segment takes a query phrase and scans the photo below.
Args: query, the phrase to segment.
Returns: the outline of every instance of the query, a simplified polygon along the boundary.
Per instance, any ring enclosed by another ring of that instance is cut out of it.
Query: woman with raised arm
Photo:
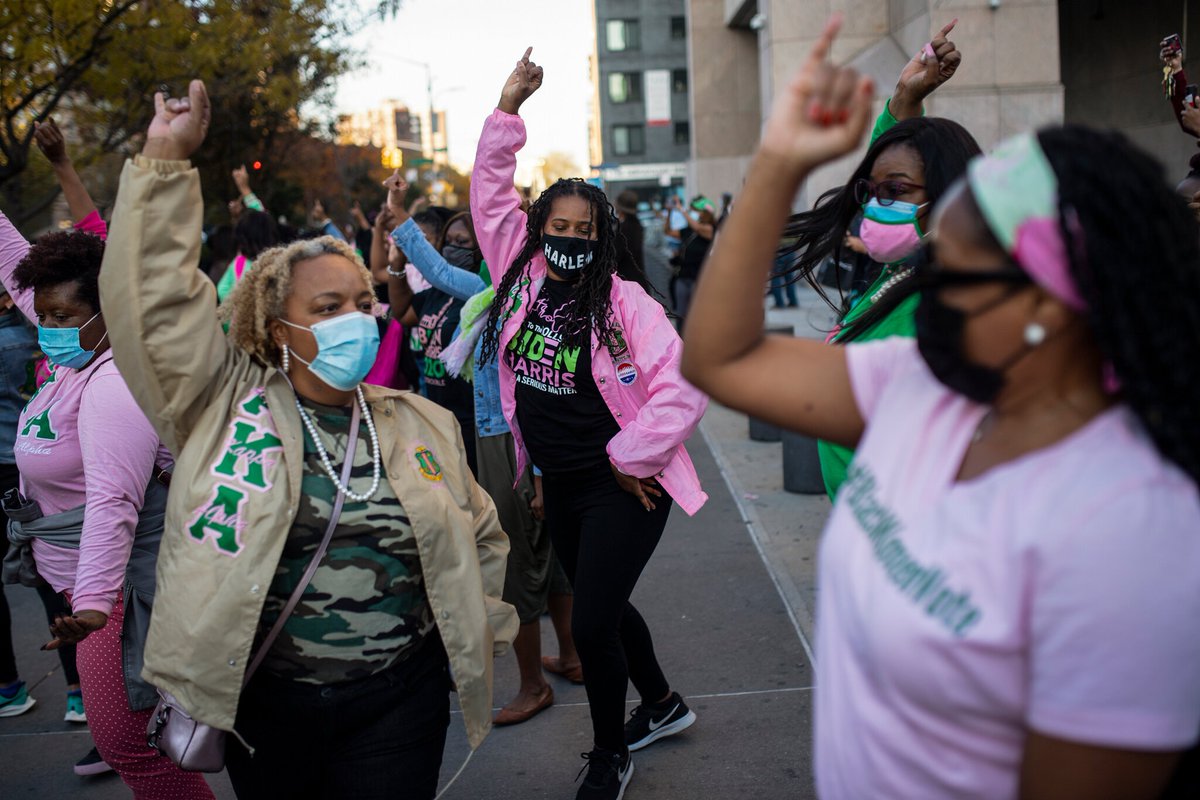
[[[693,515],[706,499],[684,445],[702,416],[707,400],[679,376],[680,341],[661,306],[645,291],[645,275],[618,275],[618,222],[603,192],[579,179],[560,180],[544,191],[525,214],[513,182],[517,152],[525,142],[524,122],[516,112],[542,83],[542,69],[529,61],[530,49],[514,68],[480,138],[471,185],[471,216],[497,292],[483,334],[482,360],[500,359],[501,400],[516,444],[518,474],[530,458],[543,470],[545,514],[555,551],[575,589],[572,630],[581,659],[593,724],[594,748],[588,755],[588,773],[577,795],[580,800],[620,797],[633,771],[629,752],[690,726],[696,717],[667,681],[655,655],[649,628],[628,599],[663,533],[673,501]],[[642,700],[623,729],[625,696],[631,679]]]
[[[693,312],[706,322],[687,329],[684,374],[720,401],[782,426],[859,448],[820,545],[815,773],[822,798],[1155,798],[1200,727],[1200,639],[1189,634],[1200,611],[1200,381],[1200,250],[1195,223],[1165,182],[1160,166],[1117,134],[1066,126],[1020,135],[974,163],[932,215],[933,256],[921,277],[916,340],[898,338],[843,347],[762,334],[761,283],[798,186],[816,167],[855,150],[869,119],[872,84],[827,62],[838,21],[827,28],[798,75],[776,100],[742,193],[716,244],[698,290]]]
[[[958,21],[950,21],[906,64],[875,125],[867,152],[845,185],[823,192],[812,209],[790,217],[784,232],[785,244],[775,258],[791,265],[781,275],[805,279],[839,314],[838,324],[828,340],[842,344],[915,334],[914,314],[917,300],[912,279],[924,256],[921,245],[929,229],[933,208],[954,182],[965,174],[968,162],[982,151],[968,131],[953,120],[923,116],[923,103],[938,87],[955,75],[963,56],[947,37]],[[829,298],[813,272],[831,256],[838,260],[854,219],[862,219],[856,232],[870,260],[871,283],[860,296]],[[822,473],[828,495],[833,500],[845,479],[855,451],[822,439],[817,443]]]
[[[562,581],[561,570],[552,570],[553,555],[548,530],[535,519],[530,506],[536,492],[531,468],[515,473],[516,457],[511,432],[502,412],[498,365],[494,359],[484,364],[478,356],[482,345],[481,334],[494,294],[483,263],[470,214],[458,214],[448,223],[441,252],[431,245],[403,203],[408,186],[397,171],[384,182],[388,190],[388,212],[395,224],[390,230],[391,239],[404,253],[407,260],[434,288],[464,303],[454,343],[439,352],[449,377],[468,380],[472,386],[477,478],[496,504],[501,523],[511,542],[503,597],[516,607],[521,626],[513,645],[521,678],[518,694],[502,708],[493,721],[498,725],[522,724],[554,703],[554,693],[543,675],[540,619],[551,601],[552,578]],[[405,272],[390,272],[390,291],[401,303],[412,297]],[[558,640],[568,645],[564,649],[569,666],[578,664],[569,630],[557,630]],[[569,588],[555,585],[553,605],[571,604]],[[475,367],[468,372],[463,366],[469,360]],[[450,357],[455,348],[462,352],[458,358]]]
[[[192,81],[188,99],[157,100],[144,151],[124,166],[100,290],[103,302],[123,308],[110,322],[113,351],[138,401],[177,458],[159,566],[157,602],[147,642],[145,676],[199,721],[233,733],[225,758],[235,790],[241,798],[392,798],[400,785],[412,798],[434,797],[449,718],[452,672],[470,745],[476,748],[490,729],[492,658],[506,647],[516,630],[514,610],[500,599],[508,546],[491,501],[471,478],[453,415],[412,393],[362,384],[379,344],[370,274],[349,245],[327,236],[264,251],[225,304],[231,319],[228,339],[212,311],[213,287],[196,268],[202,211],[198,173],[187,160],[204,139],[210,114],[204,83]]]

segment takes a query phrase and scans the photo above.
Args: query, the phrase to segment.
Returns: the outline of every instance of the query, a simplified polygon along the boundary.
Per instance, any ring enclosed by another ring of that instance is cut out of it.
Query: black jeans
[[[396,666],[365,679],[330,685],[303,684],[259,673],[241,694],[235,728],[256,751],[252,757],[233,736],[227,739],[226,765],[238,800],[336,800],[427,800],[435,796],[449,721],[450,680],[446,653],[435,629],[415,653]]]
[[[11,683],[19,677],[12,641],[10,609],[2,586],[0,586],[0,685]],[[43,583],[36,588],[46,613],[48,625],[53,623],[55,616],[59,614],[70,614],[71,610],[64,597],[47,584]],[[79,685],[79,679],[76,663],[76,647],[72,644],[60,646],[57,651],[67,685]],[[15,465],[0,464],[0,495],[18,486],[19,475]],[[4,525],[4,530],[0,530],[0,560],[8,552],[9,544],[6,533],[7,515],[0,509],[0,525]],[[51,638],[47,632],[47,641]]]
[[[663,534],[672,502],[664,491],[662,498],[652,498],[657,509],[647,512],[636,498],[619,487],[606,460],[592,469],[543,475],[545,514],[555,551],[574,589],[572,632],[583,667],[596,747],[624,752],[625,696],[630,679],[645,703],[657,703],[671,689],[656,659],[650,630],[629,599],[642,572]]]

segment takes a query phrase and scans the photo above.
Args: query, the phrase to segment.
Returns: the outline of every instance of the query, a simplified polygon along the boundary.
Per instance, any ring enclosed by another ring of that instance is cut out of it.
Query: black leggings
[[[0,685],[11,683],[19,677],[12,641],[12,629],[10,608],[3,587],[0,585]],[[36,588],[46,613],[48,625],[52,623],[57,614],[70,614],[71,610],[64,597],[44,583]],[[76,666],[75,645],[65,645],[57,649],[67,685],[78,685],[79,678]],[[0,497],[9,489],[18,487],[18,473],[15,465],[0,464]],[[8,552],[9,544],[6,533],[0,530],[0,560]],[[7,516],[0,509],[0,523],[6,526]],[[46,640],[51,638],[47,631]]]
[[[652,638],[646,623],[628,599],[662,535],[671,507],[670,497],[652,498],[657,508],[648,513],[634,496],[620,489],[606,461],[593,468],[556,474],[546,473],[543,478],[546,521],[551,533],[554,549],[574,589],[572,632],[582,663],[596,748],[624,752],[625,698],[630,679],[645,703],[656,703],[671,691],[656,658]]]

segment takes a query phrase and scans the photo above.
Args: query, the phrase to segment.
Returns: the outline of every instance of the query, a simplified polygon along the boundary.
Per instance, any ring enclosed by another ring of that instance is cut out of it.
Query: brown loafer
[[[565,678],[573,684],[580,685],[584,684],[583,671],[580,664],[572,668],[565,668],[558,657],[542,656],[542,664],[545,671]]]
[[[519,724],[527,721],[554,703],[554,694],[552,688],[548,687],[545,693],[532,709],[523,712],[515,711],[507,707],[502,708],[495,717],[493,721],[493,726],[507,726]]]

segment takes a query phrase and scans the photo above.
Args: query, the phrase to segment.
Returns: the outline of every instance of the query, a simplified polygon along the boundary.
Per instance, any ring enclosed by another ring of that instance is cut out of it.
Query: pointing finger
[[[953,18],[952,21],[942,28],[940,32],[941,37],[947,36],[954,28],[957,24],[959,18]]]
[[[526,48],[526,50],[521,60],[522,61],[527,63],[531,55],[532,51],[532,46]]]
[[[165,97],[162,91],[154,93],[154,103],[156,115],[162,114],[165,110]]]
[[[830,17],[817,41],[810,52],[805,67],[806,71],[814,70],[828,58],[833,43],[842,25],[843,19],[841,13],[835,13]]]

